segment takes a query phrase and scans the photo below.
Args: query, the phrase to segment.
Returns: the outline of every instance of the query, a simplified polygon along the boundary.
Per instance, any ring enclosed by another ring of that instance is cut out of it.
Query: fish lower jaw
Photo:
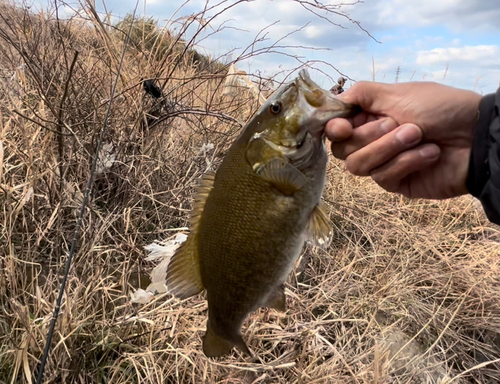
[[[286,156],[292,155],[296,152],[298,148],[298,144],[297,143],[283,144],[282,143],[278,144],[266,139],[264,139],[267,145],[268,145],[273,149],[280,152],[281,153]]]

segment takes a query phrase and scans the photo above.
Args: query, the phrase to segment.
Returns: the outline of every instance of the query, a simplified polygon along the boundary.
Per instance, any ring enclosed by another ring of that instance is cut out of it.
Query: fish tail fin
[[[237,335],[235,338],[234,342],[233,340],[235,346],[242,352],[248,356],[252,357],[253,356],[251,352],[246,344],[243,339],[241,335]]]
[[[219,357],[228,354],[231,350],[234,345],[233,343],[217,335],[214,331],[210,325],[208,325],[207,330],[203,339],[203,351],[207,357]]]
[[[209,322],[207,327],[207,331],[203,339],[203,351],[207,357],[220,357],[229,354],[229,353],[233,347],[236,347],[244,353],[252,357],[252,354],[248,348],[241,335],[235,336],[233,340],[228,340],[216,334],[212,327],[211,327]]]
[[[266,307],[273,308],[281,312],[285,312],[286,310],[286,298],[284,290],[284,285],[282,284],[276,288],[274,292],[272,292],[270,296],[269,296],[265,305]]]

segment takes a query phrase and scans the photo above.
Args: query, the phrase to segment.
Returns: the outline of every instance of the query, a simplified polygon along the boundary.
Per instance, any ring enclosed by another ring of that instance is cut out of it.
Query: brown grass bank
[[[368,180],[351,177],[335,159],[331,160],[325,197],[337,234],[330,248],[325,252],[307,246],[287,282],[287,314],[262,309],[248,318],[243,332],[257,358],[247,361],[236,353],[226,359],[207,360],[200,349],[206,318],[206,304],[202,296],[181,302],[165,295],[146,305],[130,304],[130,292],[148,284],[153,263],[145,261],[144,245],[175,235],[187,225],[194,183],[206,170],[216,168],[241,127],[236,120],[246,120],[259,104],[246,90],[231,98],[223,98],[221,89],[229,61],[195,58],[193,45],[168,32],[148,27],[144,20],[126,54],[110,116],[90,205],[86,210],[45,375],[46,383],[494,383],[500,381],[500,269],[498,228],[488,223],[470,196],[441,202],[406,199],[384,192]],[[0,21],[0,140],[3,150],[0,172],[0,383],[33,382],[75,226],[77,213],[115,78],[127,28],[109,25],[88,10],[85,18],[58,21],[55,14],[37,14],[2,3]],[[144,95],[140,78],[154,78],[164,90],[160,101]],[[215,144],[211,151],[200,151],[205,143]]]

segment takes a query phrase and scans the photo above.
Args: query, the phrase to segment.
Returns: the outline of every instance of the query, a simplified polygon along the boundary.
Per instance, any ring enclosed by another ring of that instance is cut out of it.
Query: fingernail
[[[433,160],[439,156],[440,152],[439,148],[435,145],[427,145],[419,150],[420,155],[425,158],[429,160]]]
[[[415,125],[411,124],[409,125],[403,125],[399,131],[397,132],[396,137],[402,144],[409,145],[415,144],[419,142],[422,136],[422,134],[420,128]]]

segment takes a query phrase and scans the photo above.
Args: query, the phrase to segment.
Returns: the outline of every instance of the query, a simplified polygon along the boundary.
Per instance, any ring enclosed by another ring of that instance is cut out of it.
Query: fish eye
[[[282,104],[279,102],[274,102],[276,103],[272,103],[269,107],[269,111],[273,114],[278,114],[282,109]]]

